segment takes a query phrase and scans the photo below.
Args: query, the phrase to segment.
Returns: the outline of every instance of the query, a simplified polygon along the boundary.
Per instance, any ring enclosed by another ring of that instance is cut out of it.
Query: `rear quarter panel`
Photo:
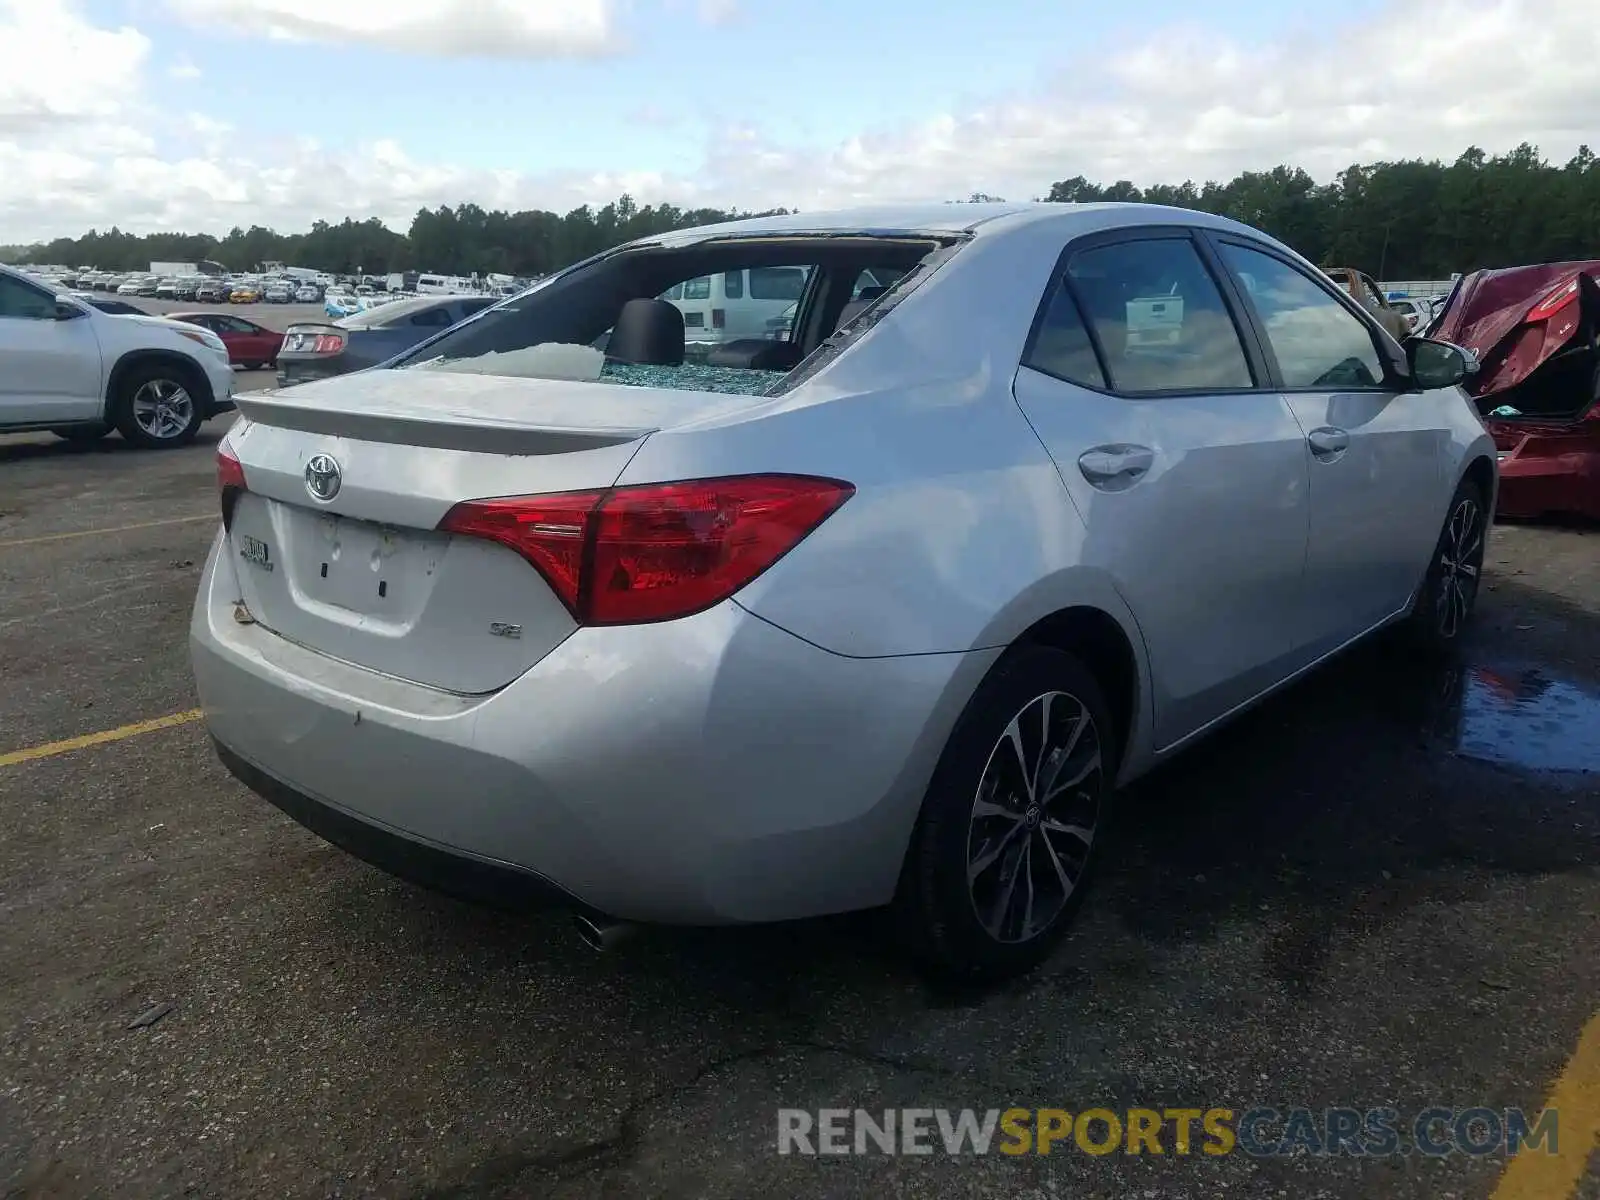
[[[1097,607],[1119,621],[1144,664],[1137,626],[1106,575],[1081,563],[1085,529],[1048,454],[1011,396],[1012,384],[1033,316],[1066,237],[1054,222],[1040,222],[964,248],[865,337],[790,394],[773,401],[753,400],[750,411],[650,436],[618,480],[619,484],[765,471],[815,474],[850,481],[857,493],[799,546],[735,597],[746,609],[829,651],[857,657],[959,652],[1007,645],[1042,617],[1075,604]],[[1093,230],[1080,221],[1073,235]]]

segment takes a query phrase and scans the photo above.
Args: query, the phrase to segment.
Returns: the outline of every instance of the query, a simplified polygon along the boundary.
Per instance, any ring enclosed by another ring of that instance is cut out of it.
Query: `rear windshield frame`
[[[517,318],[565,323],[549,336],[532,339],[525,345],[553,343],[587,344],[593,339],[581,337],[582,314],[574,312],[582,305],[614,314],[629,292],[657,297],[688,278],[763,265],[792,266],[804,261],[818,267],[848,265],[851,259],[871,254],[873,247],[923,251],[888,290],[846,326],[832,331],[791,372],[774,372],[771,395],[779,395],[810,375],[873,326],[970,239],[970,233],[908,229],[724,234],[680,245],[655,241],[625,245],[585,260],[422,341],[382,365],[388,370],[435,364],[441,357],[472,358],[491,352],[480,339],[487,334],[486,323]],[[660,260],[644,273],[643,287],[618,286],[630,280],[627,271],[642,260]],[[453,342],[470,353],[450,355],[449,344]],[[530,314],[528,304],[546,311]]]

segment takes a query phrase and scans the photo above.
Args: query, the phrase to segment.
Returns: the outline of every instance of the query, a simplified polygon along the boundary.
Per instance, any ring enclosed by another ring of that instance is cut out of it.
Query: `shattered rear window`
[[[718,366],[689,362],[675,366],[635,365],[607,360],[600,377],[605,382],[633,386],[763,396],[782,382],[784,375],[772,371]]]

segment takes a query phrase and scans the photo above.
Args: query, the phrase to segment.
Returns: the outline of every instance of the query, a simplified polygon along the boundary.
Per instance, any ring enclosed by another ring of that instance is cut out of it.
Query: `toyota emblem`
[[[341,468],[337,462],[331,455],[320,453],[311,457],[306,466],[304,476],[306,489],[313,498],[322,502],[331,501],[339,492],[342,482]]]

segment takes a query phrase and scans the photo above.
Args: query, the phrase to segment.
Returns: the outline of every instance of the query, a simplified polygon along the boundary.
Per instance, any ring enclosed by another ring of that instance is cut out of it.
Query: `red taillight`
[[[538,568],[579,623],[591,625],[631,624],[676,619],[710,608],[743,588],[801,541],[855,492],[853,486],[836,480],[797,476],[765,475],[622,487],[608,491],[467,501],[452,508],[438,526],[443,531],[495,540],[513,549]]]
[[[716,329],[721,329],[725,328],[726,322],[726,311],[722,309],[717,309],[713,308],[711,312],[712,322],[712,327]]]
[[[1527,315],[1526,322],[1534,322],[1547,320],[1577,299],[1579,294],[1579,280],[1575,277],[1554,289],[1541,300]]]
[[[225,527],[230,525],[234,506],[239,495],[248,489],[243,467],[224,440],[218,447],[216,456],[217,484]]]

